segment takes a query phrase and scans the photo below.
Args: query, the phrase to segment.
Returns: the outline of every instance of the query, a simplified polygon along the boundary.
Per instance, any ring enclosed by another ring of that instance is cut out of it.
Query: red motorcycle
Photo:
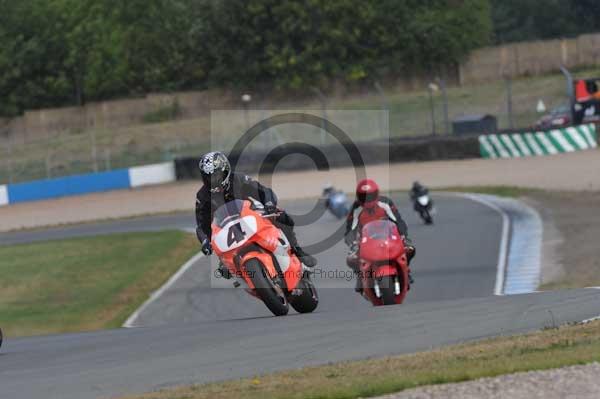
[[[409,269],[404,238],[399,232],[395,224],[388,220],[378,220],[367,223],[363,228],[359,240],[359,249],[356,260],[360,273],[358,277],[362,279],[363,296],[375,306],[399,304],[403,302],[409,287]],[[349,259],[349,264],[353,261]]]

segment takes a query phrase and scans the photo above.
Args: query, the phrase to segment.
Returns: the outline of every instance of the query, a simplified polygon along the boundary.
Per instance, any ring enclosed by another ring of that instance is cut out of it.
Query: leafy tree
[[[27,109],[72,104],[157,91],[181,90],[219,85],[300,88],[325,85],[334,80],[353,82],[406,71],[429,69],[457,62],[473,48],[486,44],[491,30],[488,0],[127,0],[0,0],[0,115],[16,115]]]
[[[600,3],[596,0],[491,0],[492,10],[492,17],[494,25],[495,41],[500,43],[541,39],[550,39],[576,36],[580,34],[600,30]]]

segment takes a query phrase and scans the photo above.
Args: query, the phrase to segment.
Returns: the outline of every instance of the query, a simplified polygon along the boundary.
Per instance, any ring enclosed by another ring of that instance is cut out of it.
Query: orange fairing
[[[282,247],[281,232],[269,219],[265,218],[258,212],[252,209],[252,203],[248,200],[243,201],[237,200],[221,207],[215,213],[212,228],[212,241],[214,252],[228,269],[236,275],[242,275],[248,284],[250,288],[254,288],[250,279],[243,270],[247,261],[254,258],[259,260],[272,278],[278,275],[275,265],[274,256],[276,252],[280,256],[285,247]],[[296,287],[301,277],[302,267],[300,262],[288,247],[289,262],[285,266],[281,265],[287,286],[290,291]],[[228,208],[221,212],[224,207]]]
[[[251,251],[244,255],[240,262],[241,265],[245,265],[247,261],[254,258],[259,260],[263,265],[267,271],[270,277],[274,277],[277,276],[277,271],[274,265],[273,260],[271,255],[267,253],[256,251]],[[249,281],[250,288],[254,288],[251,281]]]

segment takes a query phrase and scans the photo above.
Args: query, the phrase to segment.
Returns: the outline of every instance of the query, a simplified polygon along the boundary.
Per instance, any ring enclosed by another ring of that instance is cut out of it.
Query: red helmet
[[[358,184],[356,190],[356,196],[359,203],[364,206],[369,206],[374,205],[377,201],[379,197],[379,189],[378,185],[374,180],[370,179],[362,179]]]

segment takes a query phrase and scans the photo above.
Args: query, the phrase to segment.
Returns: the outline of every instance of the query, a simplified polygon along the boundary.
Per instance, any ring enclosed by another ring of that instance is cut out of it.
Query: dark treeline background
[[[126,0],[0,0],[0,115],[16,115],[27,109],[74,104],[117,97],[138,95],[152,91],[199,89],[214,86],[251,87],[259,84],[279,88],[300,88],[320,85],[329,80],[356,81],[402,70],[420,70],[458,61],[472,49],[487,43],[491,35],[489,0]]]
[[[490,0],[494,27],[494,43],[502,43],[542,39],[552,39],[576,36],[580,34],[600,31],[600,0]]]
[[[353,82],[402,73],[425,73],[441,66],[460,62],[472,49],[491,43],[572,35],[596,28],[600,22],[598,0],[126,0],[0,0],[0,116],[18,115],[26,109],[78,104],[97,100],[140,95],[148,92],[199,89],[216,86],[251,87],[258,85],[276,88],[302,88],[325,85],[332,80]]]

